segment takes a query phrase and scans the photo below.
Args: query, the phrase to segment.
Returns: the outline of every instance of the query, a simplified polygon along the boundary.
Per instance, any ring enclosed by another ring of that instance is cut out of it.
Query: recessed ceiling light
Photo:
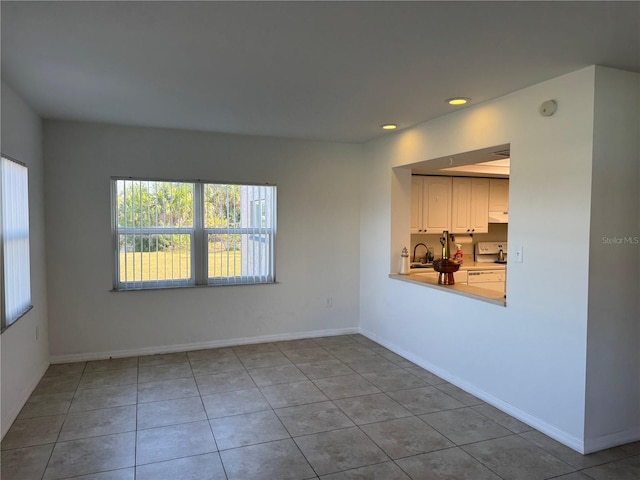
[[[471,99],[467,97],[454,97],[446,100],[446,101],[449,105],[458,106],[467,104]]]
[[[398,125],[396,124],[383,124],[379,126],[384,130],[393,130],[397,129]]]

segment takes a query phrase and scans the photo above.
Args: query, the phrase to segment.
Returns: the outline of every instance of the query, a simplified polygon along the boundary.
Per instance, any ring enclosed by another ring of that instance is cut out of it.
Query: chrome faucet
[[[423,243],[419,243],[415,245],[413,253],[413,262],[416,262],[416,251],[417,247],[421,245],[424,246],[427,251],[427,256],[429,251],[429,250],[427,246]]]

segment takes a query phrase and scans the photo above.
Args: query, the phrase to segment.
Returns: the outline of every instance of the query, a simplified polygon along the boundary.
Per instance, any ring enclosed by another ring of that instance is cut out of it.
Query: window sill
[[[112,289],[108,291],[115,293],[130,292],[156,291],[177,290],[202,289],[200,288],[221,287],[248,286],[261,286],[278,284],[280,282],[274,281],[275,282],[253,283],[242,283],[220,284],[194,285],[152,287],[133,289]]]
[[[31,305],[22,313],[10,324],[1,328],[0,334],[5,332],[7,330],[13,325],[14,325],[29,312],[33,309],[33,305]]]

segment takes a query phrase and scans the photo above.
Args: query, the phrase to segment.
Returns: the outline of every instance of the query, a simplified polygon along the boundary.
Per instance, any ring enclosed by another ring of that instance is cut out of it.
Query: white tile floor
[[[360,335],[350,335],[51,366],[2,442],[1,480],[59,479],[114,480],[320,479],[429,480],[454,479],[489,480],[640,480],[640,442],[584,456],[577,453]]]

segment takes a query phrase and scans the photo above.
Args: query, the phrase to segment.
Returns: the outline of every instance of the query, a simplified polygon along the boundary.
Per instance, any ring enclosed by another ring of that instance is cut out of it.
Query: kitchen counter
[[[491,290],[464,284],[444,285],[439,285],[436,278],[426,275],[420,275],[418,272],[426,273],[433,272],[433,268],[419,268],[417,269],[412,269],[412,273],[408,275],[390,274],[389,278],[420,285],[430,288],[446,291],[453,294],[464,296],[489,303],[502,306],[506,306],[506,301],[502,293]],[[481,264],[482,268],[477,268],[470,262],[466,269],[471,270],[486,269],[485,265],[492,265],[496,267],[495,269],[504,269],[505,266],[500,264]]]

